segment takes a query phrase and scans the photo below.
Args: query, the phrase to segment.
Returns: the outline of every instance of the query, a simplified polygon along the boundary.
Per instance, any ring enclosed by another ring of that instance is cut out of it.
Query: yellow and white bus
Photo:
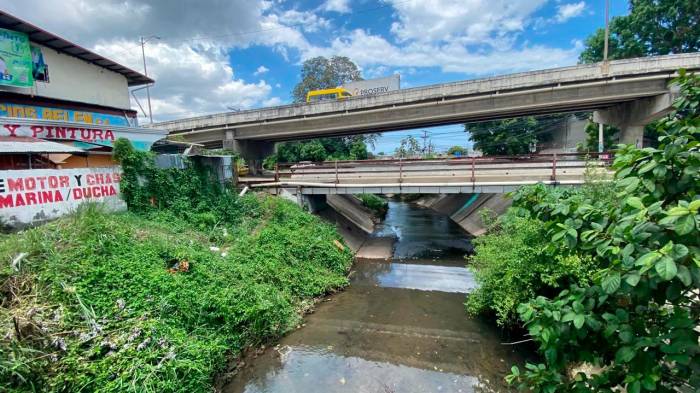
[[[348,98],[352,96],[347,90],[341,87],[336,88],[316,90],[307,92],[306,101],[308,103],[327,101],[343,100]]]

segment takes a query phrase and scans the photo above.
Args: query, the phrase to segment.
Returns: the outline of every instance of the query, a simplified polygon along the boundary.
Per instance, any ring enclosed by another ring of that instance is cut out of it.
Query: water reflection
[[[243,369],[224,390],[231,393],[248,392],[502,392],[508,391],[502,379],[512,364],[522,362],[521,355],[513,351],[513,347],[501,345],[502,339],[491,324],[467,317],[464,310],[464,293],[474,288],[474,281],[464,264],[463,254],[470,245],[463,232],[446,217],[402,203],[391,203],[385,226],[379,229],[378,237],[393,233],[397,238],[394,263],[356,263],[349,288],[318,305],[316,312],[305,319],[306,326],[284,337],[276,348],[268,350]]]

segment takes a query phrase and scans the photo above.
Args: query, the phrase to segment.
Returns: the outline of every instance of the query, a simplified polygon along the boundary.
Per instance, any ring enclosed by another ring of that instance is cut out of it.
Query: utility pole
[[[147,39],[143,35],[140,39],[142,50],[142,56],[144,72],[144,76],[148,77],[145,53],[145,46]],[[151,105],[150,92],[150,87],[148,84],[146,87],[147,98],[147,102],[149,113],[150,124],[153,124],[152,109]],[[159,39],[159,37],[154,36],[149,38]]]
[[[427,130],[423,130],[423,137],[422,135],[423,143],[423,155],[425,158],[428,145],[427,147],[428,132]]]
[[[609,72],[608,49],[609,51],[609,0],[605,0],[605,31],[604,42],[603,59],[603,63],[602,68],[603,74],[607,74]],[[604,146],[604,125],[600,122],[598,133],[598,152],[603,154]]]

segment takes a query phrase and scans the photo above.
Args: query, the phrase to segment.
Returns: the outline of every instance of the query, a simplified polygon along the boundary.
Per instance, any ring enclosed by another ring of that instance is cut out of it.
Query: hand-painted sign
[[[131,126],[129,120],[126,116],[84,111],[79,111],[59,108],[28,105],[9,103],[0,103],[0,117],[10,117],[28,119],[38,119],[79,123],[109,125],[127,126]]]
[[[22,136],[50,140],[73,141],[77,143],[111,147],[117,138],[127,138],[137,150],[148,151],[155,141],[165,138],[167,131],[162,130],[126,127],[115,127],[62,122],[31,121],[16,119],[0,119],[0,136],[6,136],[15,137]]]
[[[0,85],[6,85],[20,87],[31,87],[34,82],[32,74],[32,60],[29,40],[26,34],[5,29],[0,29]]]
[[[121,170],[118,166],[105,168],[48,169],[30,170],[14,170],[0,171],[0,220],[6,225],[18,227],[52,219],[71,212],[84,202],[103,202],[110,211],[124,210],[126,206],[119,196],[119,185],[121,178]]]

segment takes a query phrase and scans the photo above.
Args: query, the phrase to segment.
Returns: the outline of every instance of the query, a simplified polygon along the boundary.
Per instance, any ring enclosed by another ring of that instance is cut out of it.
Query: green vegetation
[[[372,211],[376,217],[380,218],[384,218],[388,210],[388,201],[381,197],[374,194],[360,194],[356,196],[362,203],[366,207]]]
[[[413,136],[410,135],[401,139],[399,147],[395,148],[394,156],[398,158],[409,158],[416,157],[422,154],[423,150],[420,145],[417,139]]]
[[[293,163],[301,161],[354,160],[367,159],[370,155],[367,149],[367,145],[373,145],[379,134],[369,134],[344,137],[321,138],[304,141],[286,142],[277,144],[276,153],[265,158],[263,165],[266,169],[273,169],[276,163]],[[294,87],[292,94],[295,103],[304,103],[308,92],[314,90],[334,88],[351,81],[363,80],[358,66],[351,59],[341,56],[334,56],[330,58],[319,56],[307,60],[303,63],[301,73],[301,81]]]
[[[600,190],[592,188],[586,190],[574,188],[550,190],[543,185],[519,189],[514,195],[514,206],[491,225],[487,234],[472,240],[477,252],[468,259],[480,287],[469,295],[466,302],[467,310],[470,314],[494,314],[498,325],[506,327],[515,326],[518,321],[517,306],[539,295],[554,296],[571,284],[588,285],[591,281],[596,262],[590,256],[573,254],[565,255],[559,254],[547,236],[546,224],[532,215],[527,208],[535,198],[554,200],[566,199],[572,202],[560,207],[565,211],[576,208],[583,203],[590,203],[596,196],[605,195]]]
[[[587,135],[585,145],[583,146],[578,146],[578,150],[584,152],[598,152],[598,142],[599,124],[592,121],[592,115],[591,115],[585,129]],[[608,125],[604,125],[603,130],[603,139],[604,151],[609,151],[615,147],[619,138],[618,133],[619,133],[619,129],[613,126]]]
[[[149,156],[133,150],[127,141],[119,140],[115,149],[124,169],[122,188],[131,213],[106,214],[95,205],[86,206],[75,214],[34,229],[0,237],[0,391],[99,392],[212,392],[213,376],[224,368],[227,358],[247,347],[277,337],[298,324],[300,312],[312,305],[312,298],[344,286],[352,255],[333,244],[339,238],[335,229],[283,199],[250,195],[240,198],[211,182],[205,170],[191,166],[184,171],[155,169]]]
[[[366,159],[370,156],[367,147],[367,143],[373,144],[377,135],[367,135],[365,136],[356,136],[329,138],[322,138],[306,141],[284,142],[277,145],[277,152],[269,156],[265,159],[264,166],[269,169],[274,168],[274,163],[293,163],[301,161],[315,161],[313,162],[340,160],[357,160]]]
[[[619,59],[677,53],[688,53],[700,51],[700,2],[696,0],[631,0],[630,5],[630,15],[614,17],[610,22],[609,53],[609,59]],[[603,60],[604,36],[604,29],[600,28],[585,40],[585,48],[578,59],[583,63],[593,63]]]
[[[690,53],[700,51],[700,0],[632,0],[630,4],[630,14],[613,18],[610,23],[609,56],[610,60],[638,57],[684,53]],[[586,39],[584,48],[579,58],[580,63],[595,63],[603,60],[604,36],[604,29],[600,28]],[[597,151],[597,132],[598,124],[590,122],[586,130],[588,135],[587,145],[580,150]],[[606,152],[617,139],[616,134],[619,130],[606,125],[604,133]],[[657,125],[653,123],[644,128],[645,139],[653,141],[658,138]]]
[[[467,148],[460,146],[456,145],[451,147],[450,147],[447,152],[448,155],[453,156],[467,156],[468,152]]]
[[[306,96],[309,91],[336,88],[348,82],[362,80],[361,72],[358,67],[350,58],[343,56],[333,56],[330,58],[319,56],[304,61],[301,71],[301,79],[293,89],[292,94],[295,103],[302,103],[306,102]]]
[[[512,305],[518,300],[517,313],[543,357],[541,364],[527,364],[525,371],[514,367],[507,380],[522,389],[537,392],[609,392],[624,389],[629,393],[693,391],[700,386],[700,351],[697,327],[700,316],[697,294],[700,281],[700,154],[698,136],[700,128],[700,77],[681,72],[681,77],[674,82],[680,86],[681,95],[675,104],[676,111],[658,123],[659,147],[653,148],[621,147],[615,160],[616,180],[609,192],[599,192],[597,197],[586,197],[588,191],[565,192],[539,187],[521,189],[517,192],[513,207],[502,221],[524,232],[514,239],[490,234],[477,245],[475,259],[483,263],[476,274],[490,284],[482,295],[494,299],[505,292],[496,285],[506,286],[514,281],[516,289],[502,306],[512,315]],[[554,288],[538,270],[539,261],[548,259],[554,266],[547,268],[556,272],[560,262],[572,258],[578,270],[556,284],[565,289],[552,296]],[[571,371],[586,363],[592,371],[587,373]],[[501,265],[506,273],[492,274]],[[519,223],[512,217],[525,217],[524,223]],[[516,291],[526,287],[527,295]],[[505,255],[505,263],[497,259]]]
[[[465,124],[465,131],[469,133],[470,140],[474,142],[474,149],[480,151],[485,155],[508,155],[529,154],[538,143],[550,141],[553,126],[563,121],[567,115],[551,115],[542,117],[524,117]]]

